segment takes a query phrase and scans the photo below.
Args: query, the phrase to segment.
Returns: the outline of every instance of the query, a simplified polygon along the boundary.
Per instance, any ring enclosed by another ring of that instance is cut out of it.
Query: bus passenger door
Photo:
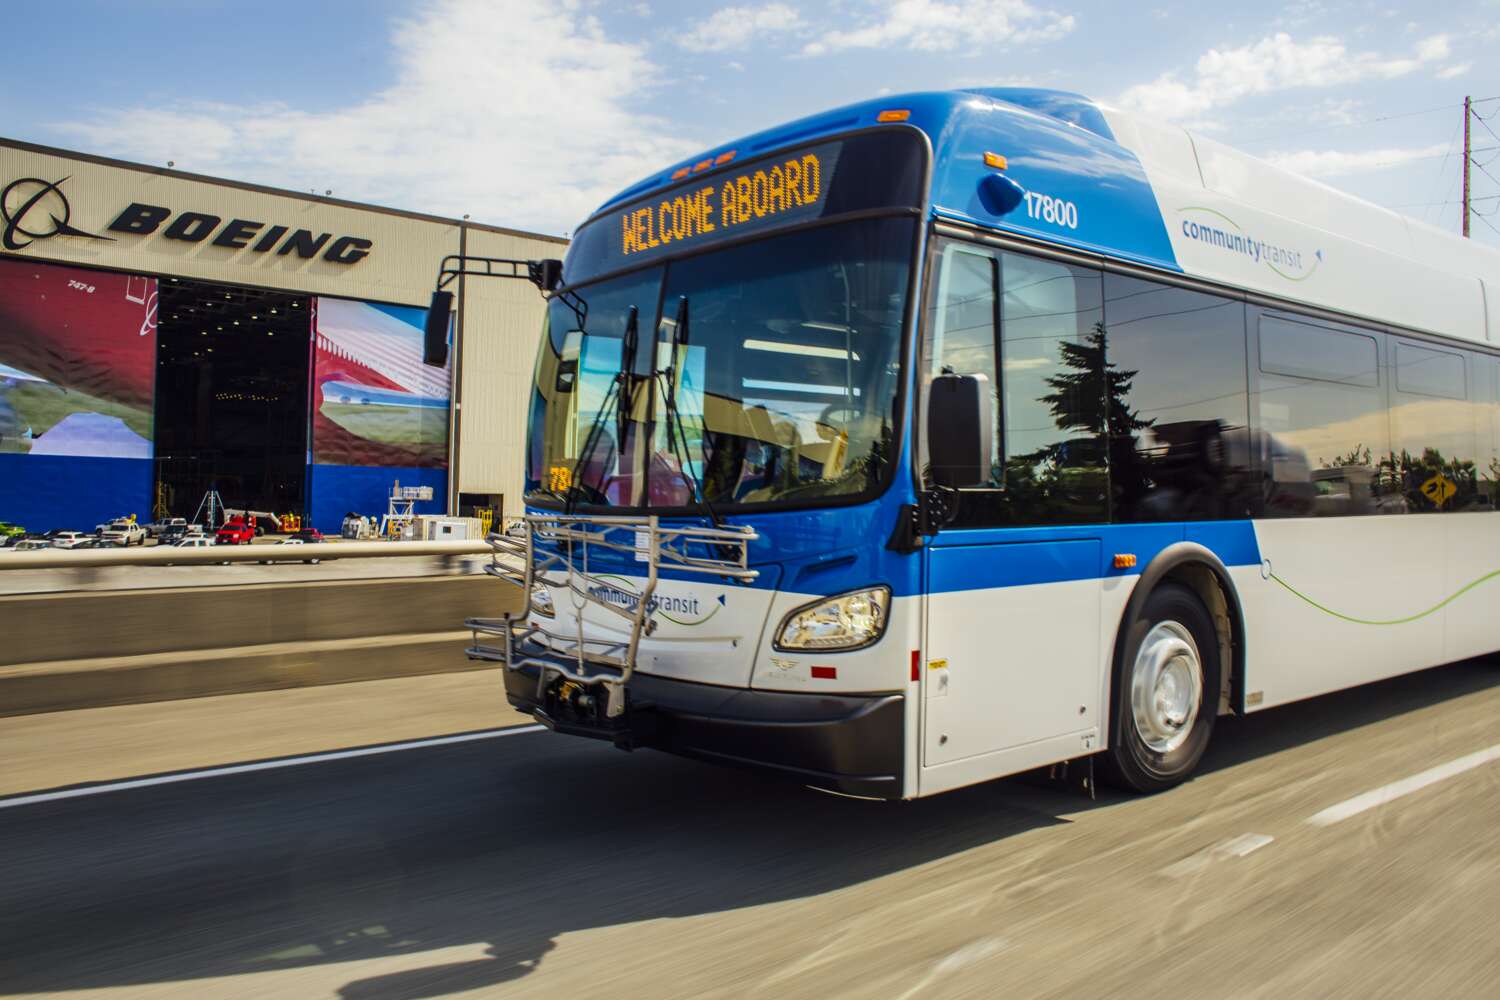
[[[1100,658],[1101,544],[1099,538],[987,544],[963,536],[997,533],[953,531],[941,534],[928,549],[925,652],[923,765],[928,768],[971,759],[979,772],[958,783],[1036,766],[1098,748],[1085,740],[1097,732]]]
[[[1101,720],[1101,616],[1104,523],[1109,520],[1107,420],[1114,419],[1099,388],[1121,383],[1105,363],[1101,273],[1084,267],[955,241],[939,242],[924,321],[921,366],[924,386],[942,372],[985,375],[996,392],[989,479],[955,491],[947,520],[926,545],[922,757],[924,794],[1096,751]],[[925,407],[919,417],[925,433],[943,433],[943,428],[927,428]]]

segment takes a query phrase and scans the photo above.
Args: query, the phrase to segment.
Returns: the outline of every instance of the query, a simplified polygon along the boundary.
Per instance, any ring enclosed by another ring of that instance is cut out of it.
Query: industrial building
[[[189,518],[210,489],[230,508],[301,513],[322,531],[336,530],[346,512],[382,514],[393,485],[432,487],[434,498],[417,513],[465,513],[476,507],[516,510],[522,481],[525,418],[533,356],[544,315],[543,301],[529,282],[466,279],[458,283],[447,368],[424,366],[422,322],[444,255],[464,253],[506,258],[561,258],[562,239],[218,179],[0,139],[0,519],[38,531],[61,527],[87,530],[110,517],[161,510]]]

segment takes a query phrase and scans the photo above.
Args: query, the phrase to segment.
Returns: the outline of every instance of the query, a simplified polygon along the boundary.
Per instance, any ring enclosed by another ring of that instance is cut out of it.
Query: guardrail
[[[49,549],[21,552],[0,550],[0,570],[101,568],[125,566],[206,565],[227,563],[306,562],[313,559],[324,562],[340,559],[352,559],[488,555],[491,549],[483,540],[459,541],[330,542],[305,545],[231,545],[182,548],[174,546],[128,549],[95,549],[81,550]]]

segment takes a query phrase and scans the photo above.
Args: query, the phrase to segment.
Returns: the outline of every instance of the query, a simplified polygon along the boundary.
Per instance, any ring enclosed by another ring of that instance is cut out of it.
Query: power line
[[[1406,203],[1389,206],[1394,209],[1401,208],[1442,206],[1460,204],[1461,202],[1455,198],[1442,201],[1435,201],[1415,203]],[[1471,202],[1476,202],[1500,199],[1500,195],[1491,195],[1474,198],[1471,198]]]
[[[1289,133],[1280,133],[1251,138],[1241,142],[1242,145],[1319,133],[1343,128],[1358,127],[1394,120],[1451,110],[1462,105],[1448,104],[1442,106],[1376,117],[1360,121],[1340,123]],[[1500,96],[1477,99],[1470,103],[1477,103],[1500,100]]]

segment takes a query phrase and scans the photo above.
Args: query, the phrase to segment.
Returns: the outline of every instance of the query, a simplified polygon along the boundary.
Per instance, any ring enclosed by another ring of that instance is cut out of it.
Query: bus
[[[1152,123],[1069,92],[1005,87],[879,97],[725,143],[623,190],[579,226],[563,262],[451,258],[439,279],[509,270],[539,284],[548,300],[529,403],[525,519],[493,536],[490,572],[513,588],[516,612],[471,621],[473,657],[501,662],[507,700],[558,732],[776,773],[815,788],[866,798],[909,799],[1064,762],[1086,762],[1119,787],[1149,793],[1183,782],[1200,762],[1216,721],[1500,649],[1500,515],[1500,255],[1281,170],[1183,129]]]

